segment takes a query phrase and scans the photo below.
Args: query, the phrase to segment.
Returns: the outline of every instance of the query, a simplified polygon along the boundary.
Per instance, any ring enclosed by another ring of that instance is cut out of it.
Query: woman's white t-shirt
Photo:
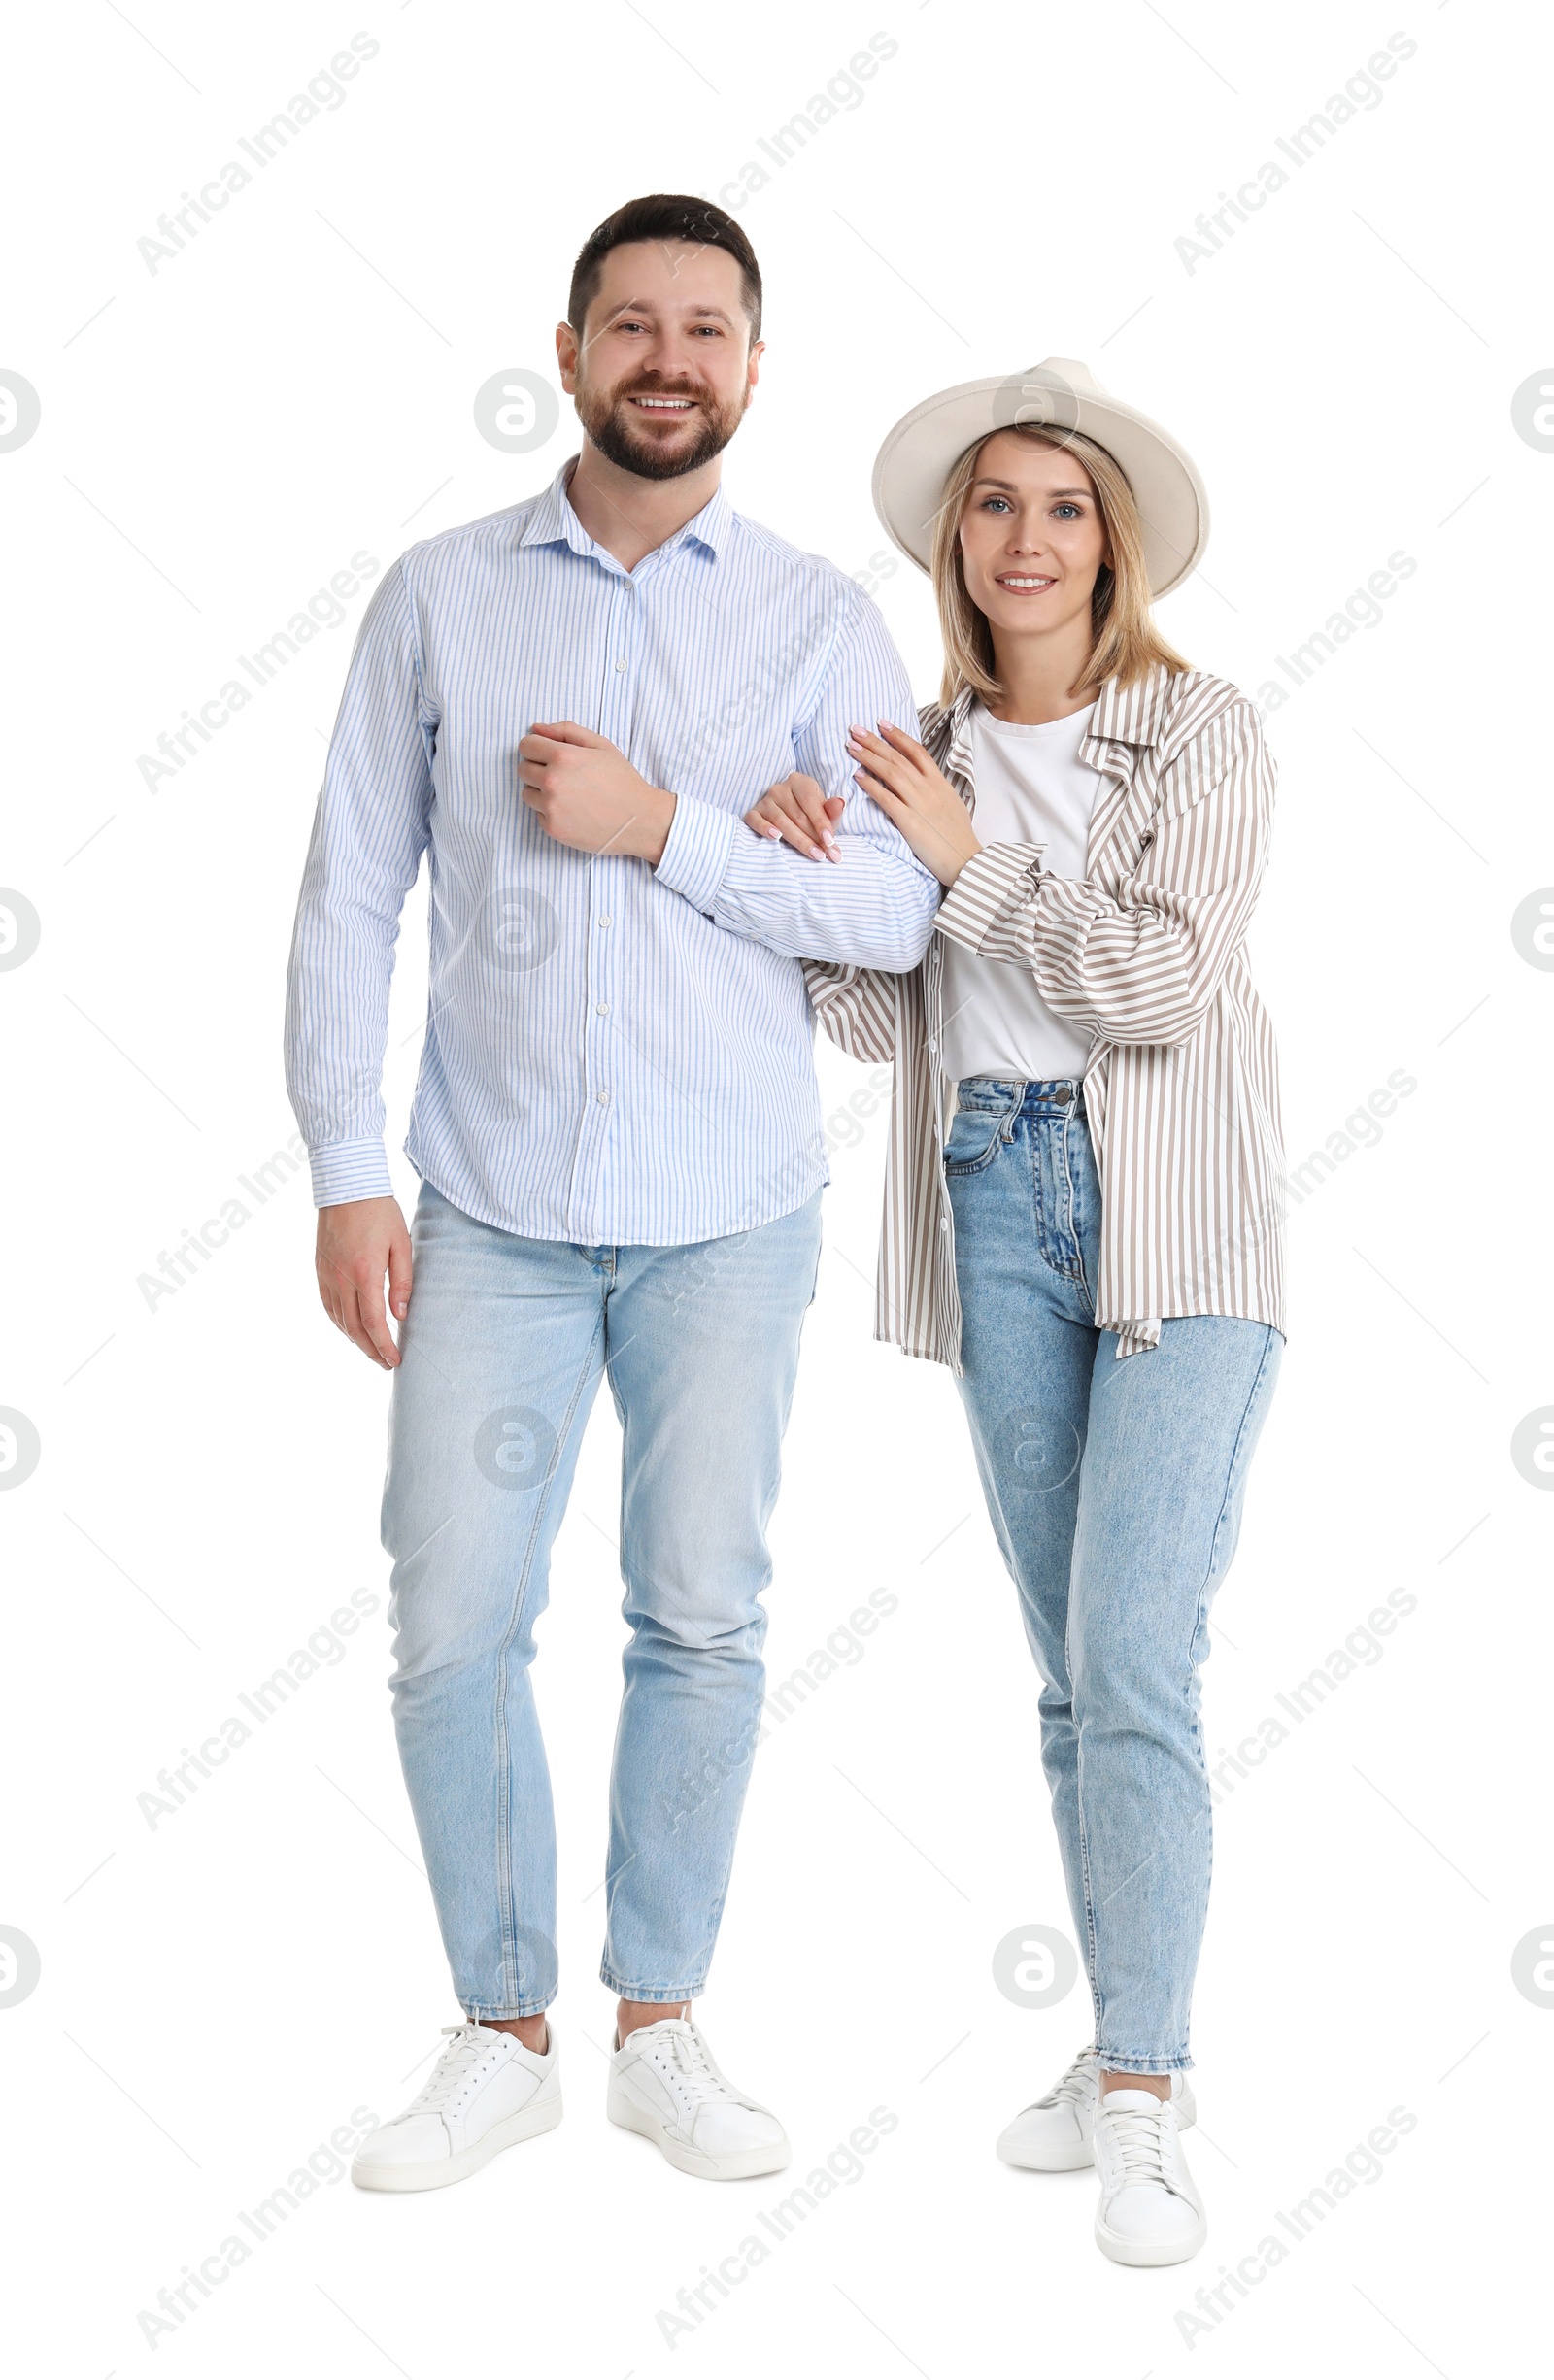
[[[1045,845],[1043,867],[1058,876],[1084,878],[1090,822],[1100,787],[1099,774],[1080,761],[1079,749],[1090,729],[1095,705],[1051,722],[1020,725],[997,720],[979,700],[971,711],[972,765],[975,789],[974,829],[982,846],[1025,841]],[[981,1075],[1027,1082],[1082,1075],[1091,1038],[1055,1015],[1042,1000],[1029,967],[975,955],[948,936],[943,938],[943,1063],[952,1081]]]

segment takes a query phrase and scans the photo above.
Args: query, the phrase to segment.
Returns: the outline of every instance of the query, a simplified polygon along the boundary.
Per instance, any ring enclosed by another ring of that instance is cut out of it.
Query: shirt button
[[[939,1227],[941,1231],[948,1230],[950,1226],[948,1218],[941,1218]]]
[[[608,1014],[608,1003],[600,1002],[596,1006],[596,1013],[602,1016]]]
[[[596,1093],[598,1103],[603,1104],[607,1103],[608,1095],[607,1090],[601,1089]]]
[[[608,927],[612,922],[610,914],[603,914],[598,918],[598,922],[601,927]]]
[[[930,1054],[936,1054],[938,1046],[936,1039],[930,1037],[928,1042],[928,1048]]]
[[[615,664],[616,672],[625,672],[627,666],[626,658],[621,657],[617,657]]]

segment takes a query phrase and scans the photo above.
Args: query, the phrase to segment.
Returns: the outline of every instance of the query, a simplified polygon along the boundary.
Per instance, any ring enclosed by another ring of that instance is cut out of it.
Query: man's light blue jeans
[[[517,1237],[472,1220],[424,1184],[413,1223],[414,1286],[393,1390],[382,1535],[392,1558],[393,1704],[400,1755],[456,1992],[471,2019],[540,2012],[557,1993],[555,1836],[549,1776],[530,1683],[535,1623],[547,1600],[548,1562],[598,1382],[607,1373],[625,1434],[620,1541],[629,1637],[611,1784],[603,1981],[627,1999],[680,2003],[702,1991],[720,1922],[764,1693],[762,1593],[771,1572],[763,1532],[775,1501],[803,1316],[813,1297],[820,1251],[820,1195],[762,1227],[691,1247],[580,1246]]]
[[[1274,1387],[1284,1341],[1279,1331],[1255,1321],[1217,1317],[1166,1319],[1158,1348],[1116,1360],[1116,1334],[1096,1328],[1094,1300],[1102,1195],[1077,1082],[1021,1083],[963,1080],[945,1156],[963,1323],[962,1389],[991,1519],[1020,1596],[1025,1627],[1041,1676],[1040,1737],[1072,1915],[1092,1989],[1101,2067],[1156,2075],[1191,2065],[1188,2021],[1211,1876],[1210,1795],[1199,1726],[1199,1668],[1208,1650],[1208,1605],[1233,1556],[1247,1471]]]

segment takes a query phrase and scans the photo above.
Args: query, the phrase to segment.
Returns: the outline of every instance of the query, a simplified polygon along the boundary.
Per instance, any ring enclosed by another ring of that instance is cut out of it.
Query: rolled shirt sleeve
[[[980,956],[1028,965],[1043,999],[1054,1013],[1115,1044],[1173,1045],[1191,1038],[1205,1016],[1247,931],[1266,868],[1271,840],[1275,775],[1254,705],[1228,690],[1229,698],[1163,772],[1158,828],[1146,861],[1118,888],[1045,872],[1040,845],[1014,843],[985,847],[962,871],[938,913],[938,929]]]

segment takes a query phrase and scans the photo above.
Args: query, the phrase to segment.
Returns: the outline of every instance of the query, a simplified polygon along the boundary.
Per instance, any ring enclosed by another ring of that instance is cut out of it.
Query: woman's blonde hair
[[[1176,675],[1191,665],[1162,638],[1152,620],[1140,519],[1132,487],[1118,461],[1101,446],[1080,432],[1018,424],[1013,433],[1044,446],[1072,453],[1087,472],[1094,486],[1111,559],[1099,569],[1092,598],[1093,645],[1079,689],[1098,687],[1109,679],[1131,685],[1161,664]],[[963,575],[960,531],[967,495],[976,476],[986,438],[965,450],[948,475],[934,530],[931,569],[945,656],[940,700],[946,710],[965,685],[987,699],[998,700],[1004,692],[995,675],[990,622],[968,594]]]

